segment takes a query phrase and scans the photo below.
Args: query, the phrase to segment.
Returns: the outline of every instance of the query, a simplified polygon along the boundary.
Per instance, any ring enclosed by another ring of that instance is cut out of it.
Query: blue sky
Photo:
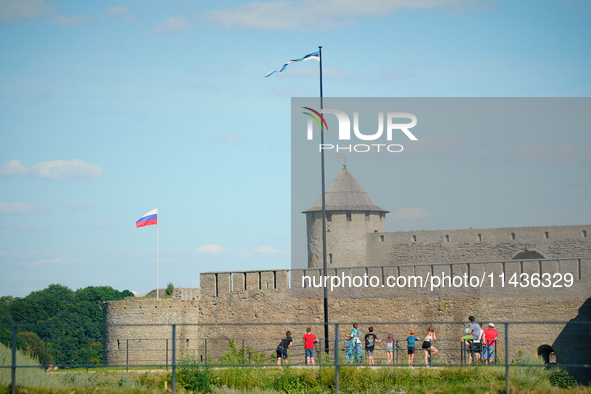
[[[323,45],[324,94],[336,97],[589,97],[591,90],[591,5],[585,1],[380,0],[368,3],[360,1],[272,1],[268,2],[128,1],[81,2],[77,1],[0,0],[0,289],[0,295],[22,296],[56,282],[75,288],[101,284],[146,293],[155,287],[156,226],[136,230],[135,221],[158,205],[160,210],[160,285],[197,287],[200,271],[290,267],[290,193],[291,187],[290,98],[318,95],[318,73],[315,61],[293,64],[286,72],[263,79],[264,74]],[[585,175],[591,161],[588,136],[568,140],[554,165],[569,156],[571,171]],[[563,224],[589,224],[589,210],[576,198]],[[423,228],[458,228],[453,215],[438,215],[432,210]],[[495,213],[483,211],[478,227],[496,226]],[[533,143],[541,153],[555,154],[551,146]],[[558,223],[541,211],[539,221],[549,225]],[[590,192],[589,180],[582,179],[579,192]],[[537,225],[525,218],[506,225]],[[484,144],[487,137],[475,135],[472,142]],[[393,211],[409,207],[387,207]]]

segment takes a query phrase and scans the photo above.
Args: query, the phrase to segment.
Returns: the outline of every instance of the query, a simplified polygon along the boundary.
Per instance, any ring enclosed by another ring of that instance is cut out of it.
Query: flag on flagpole
[[[157,223],[158,208],[155,209],[143,215],[136,223],[136,228],[152,225],[156,225]]]
[[[266,74],[265,77],[268,77],[275,73],[284,71],[287,66],[292,63],[297,62],[313,59],[320,61],[320,55],[319,51],[317,51],[309,54],[303,57],[298,59],[294,59],[287,62],[278,70],[276,71],[272,71]]]

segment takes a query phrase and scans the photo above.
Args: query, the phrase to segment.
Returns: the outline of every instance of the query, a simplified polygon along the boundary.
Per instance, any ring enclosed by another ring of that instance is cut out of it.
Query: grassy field
[[[394,368],[341,367],[340,372],[340,393],[382,393],[399,394],[424,393],[503,393],[505,388],[504,367],[480,367]],[[186,367],[177,369],[177,392],[201,392],[221,394],[256,393],[334,393],[335,371],[332,367],[246,368],[220,368]],[[33,359],[25,354],[17,352],[17,365],[27,365],[33,367],[17,369],[17,393],[73,394],[78,393],[159,393],[170,392],[172,373],[160,370],[152,372],[109,370],[92,372],[60,370],[48,373]],[[524,364],[536,364],[542,367],[513,367],[510,372],[512,393],[562,393],[591,394],[590,387],[576,386],[571,378],[561,369],[547,370],[538,357],[526,356],[517,362]],[[0,371],[0,394],[10,393],[10,369],[3,367]],[[10,349],[0,346],[0,366],[10,366]]]

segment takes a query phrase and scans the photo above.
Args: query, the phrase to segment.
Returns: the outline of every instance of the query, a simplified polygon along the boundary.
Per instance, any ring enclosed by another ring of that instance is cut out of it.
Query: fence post
[[[338,344],[339,339],[338,324],[337,322],[335,325],[335,354],[334,358],[335,362],[335,394],[339,394],[339,342]]]
[[[12,326],[12,348],[11,375],[11,394],[15,394],[16,392],[16,366],[17,334],[16,326]]]
[[[90,340],[88,337],[87,342],[87,373],[89,368],[90,362]]]
[[[509,361],[508,340],[508,323],[504,323],[505,327],[505,361],[506,387],[506,393],[509,393]]]
[[[399,357],[398,355],[398,351],[399,347],[398,340],[396,340],[396,364],[400,363],[399,362],[398,357]]]
[[[204,339],[205,356],[205,365],[207,368],[208,363],[208,359],[207,346],[207,338]]]
[[[129,339],[126,339],[126,367],[127,373],[129,370]]]
[[[166,370],[168,370],[168,354],[169,350],[168,343],[168,337],[166,340]]]
[[[171,386],[172,394],[176,394],[176,339],[176,324],[172,324],[172,369]]]
[[[496,364],[498,363],[497,358],[497,347],[498,337],[496,341],[495,339],[494,346],[494,363]]]
[[[245,341],[243,337],[242,342],[242,363],[244,366],[245,358]]]

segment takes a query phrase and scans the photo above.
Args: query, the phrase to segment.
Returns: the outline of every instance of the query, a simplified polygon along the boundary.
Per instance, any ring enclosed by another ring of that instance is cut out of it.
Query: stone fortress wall
[[[198,341],[192,340],[199,337],[198,326],[190,325],[198,323],[199,309],[199,289],[175,289],[172,299],[127,299],[123,301],[103,302],[103,321],[105,325],[104,350],[103,358],[106,363],[112,365],[121,365],[163,364],[172,359],[172,337],[171,324],[181,324],[176,332],[179,343],[177,350],[181,351],[196,348]]]
[[[415,263],[423,263],[469,261],[509,260],[515,258],[538,258],[591,257],[591,225],[579,225],[577,226],[552,226],[479,229],[408,231],[394,232],[370,233],[366,234],[366,266],[393,265]]]
[[[292,355],[293,362],[303,362],[303,352],[299,337],[303,336],[306,327],[296,323],[311,323],[314,332],[321,338],[323,331],[322,298],[314,296],[305,298],[295,297],[293,293],[302,275],[320,276],[320,269],[277,270],[201,273],[201,290],[197,299],[189,301],[159,301],[131,300],[107,302],[104,311],[106,324],[136,324],[177,323],[178,354],[190,355],[194,359],[202,362],[206,357],[218,356],[229,349],[230,339],[255,351],[265,351],[267,358],[274,353],[274,348],[286,330],[291,330],[296,343]],[[352,297],[329,298],[330,321],[344,323],[339,328],[340,346],[344,347],[346,343],[344,336],[350,329],[350,322],[368,323],[360,327],[363,335],[367,330],[367,325],[374,324],[379,337],[384,338],[390,331],[397,340],[404,340],[412,328],[420,337],[427,326],[416,324],[379,325],[388,322],[433,322],[442,347],[439,359],[459,363],[458,340],[465,326],[444,324],[448,322],[467,321],[468,315],[475,315],[480,323],[532,321],[547,323],[542,325],[512,325],[509,332],[510,357],[516,358],[519,350],[528,353],[535,352],[542,346],[552,347],[559,363],[568,363],[588,361],[591,349],[586,345],[574,349],[572,345],[583,332],[588,332],[591,327],[582,327],[565,324],[547,324],[554,321],[574,322],[589,319],[589,301],[587,297],[571,298],[519,298],[516,290],[505,288],[495,297],[483,298],[473,294],[465,297],[435,297],[424,291],[405,298],[390,296],[375,298],[363,297],[362,293]],[[494,266],[496,275],[504,268],[507,274],[525,272],[574,272],[577,285],[588,283],[591,272],[591,258],[551,260],[518,260],[487,262],[406,265],[397,267],[366,267],[330,269],[329,275],[344,272],[351,275],[380,275],[383,270],[395,269],[394,274],[420,274],[439,271],[478,274]],[[105,361],[110,364],[125,364],[129,339],[130,364],[140,364],[149,360],[166,363],[166,339],[169,339],[168,356],[169,364],[171,359],[171,326],[117,326],[107,328]],[[385,358],[385,345],[380,344],[376,357]],[[503,344],[504,327],[500,324],[497,328]],[[190,294],[193,290],[176,289],[180,298],[184,292]],[[182,326],[183,323],[199,323],[203,326]],[[252,323],[278,323],[274,325],[257,326]],[[330,327],[330,335],[334,341],[334,326]],[[443,350],[452,347],[457,350]]]

